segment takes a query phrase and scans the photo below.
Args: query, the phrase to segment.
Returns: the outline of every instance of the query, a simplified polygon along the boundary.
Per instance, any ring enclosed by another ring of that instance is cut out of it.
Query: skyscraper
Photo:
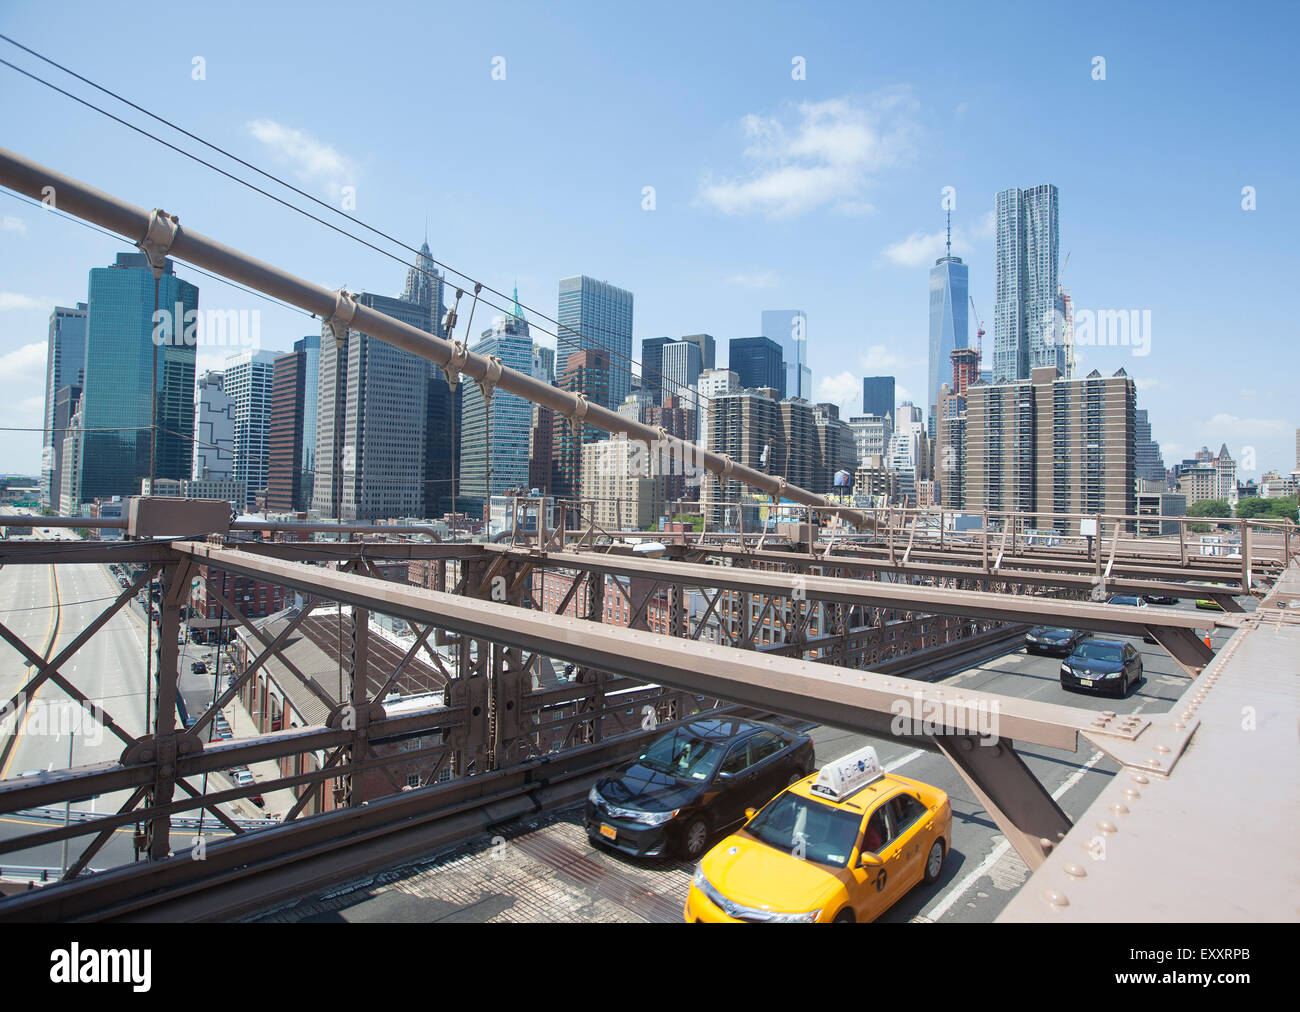
[[[788,397],[801,397],[811,400],[811,371],[807,363],[807,325],[806,314],[801,310],[770,310],[761,312],[761,334],[780,346],[785,376],[781,395]]]
[[[293,351],[275,358],[273,366],[267,484],[267,508],[302,512],[310,509],[314,470],[316,394],[318,377],[319,335],[311,335],[296,342]]]
[[[401,297],[403,301],[424,307],[429,313],[432,333],[445,337],[443,319],[445,311],[443,293],[443,276],[434,265],[426,238],[420,249],[415,268],[409,268]]]
[[[1067,372],[1064,327],[1057,320],[1059,262],[1058,190],[1050,183],[1024,190],[1009,188],[996,194],[996,291],[993,372],[995,382],[1029,379],[1034,368],[1053,367],[1064,377]]]
[[[895,376],[883,376],[881,377],[868,377],[863,379],[863,415],[888,416],[892,423],[896,419],[895,392]]]
[[[930,421],[930,435],[934,437],[939,388],[947,379],[951,366],[951,355],[954,350],[967,348],[968,340],[969,269],[960,257],[951,256],[951,244],[949,240],[947,255],[938,258],[930,271],[929,370],[926,404]]]
[[[709,422],[713,398],[739,390],[739,382],[736,373],[732,369],[706,369],[701,373],[698,383],[699,410],[697,415],[698,421],[698,445],[706,449],[709,445]]]
[[[527,400],[497,388],[486,402],[477,383],[467,382],[462,385],[459,496],[465,499],[467,509],[476,514],[481,507],[485,519],[489,498],[511,490],[531,488],[529,467],[533,406]],[[482,332],[480,339],[470,350],[476,354],[498,357],[504,366],[526,374],[532,371],[534,347],[526,319],[516,300],[512,313],[496,317],[491,328]]]
[[[729,341],[729,370],[736,373],[740,388],[745,389],[771,388],[777,391],[780,398],[785,396],[785,372],[783,368],[781,346],[765,336],[734,338]]]
[[[1135,478],[1161,482],[1166,481],[1167,474],[1161,455],[1159,443],[1152,438],[1152,430],[1147,409],[1135,409]]]
[[[60,508],[64,483],[64,463],[63,444],[74,417],[79,409],[82,390],[80,386],[70,385],[61,387],[56,391],[52,422],[53,439],[49,448],[42,458],[43,467],[47,459],[51,462],[48,506],[56,511]],[[45,474],[44,469],[41,477],[44,482]]]
[[[1035,523],[1077,535],[1079,520],[1065,518],[1064,514],[1131,514],[1135,512],[1135,385],[1122,369],[1105,378],[1096,369],[1083,379],[1066,380],[1051,368],[1036,369],[1030,380],[970,387],[967,392],[964,503],[965,509],[1035,513]]]
[[[662,351],[664,346],[673,342],[669,337],[643,338],[641,356],[641,386],[651,397],[652,403],[662,403],[664,392],[662,380]]]
[[[196,420],[192,478],[196,480],[218,480],[224,478],[233,478],[235,425],[233,399],[223,390],[223,373],[209,370],[199,378],[196,391]]]
[[[79,396],[84,379],[87,309],[87,303],[78,303],[75,309],[56,306],[50,314],[45,389],[45,414],[41,468],[41,501],[44,506],[58,510],[60,502],[60,493],[54,476],[61,473],[63,433],[54,423],[57,392],[64,387],[77,387]]]
[[[429,362],[354,329],[348,329],[341,343],[326,326],[321,333],[317,400],[316,463],[312,508],[323,516],[352,522],[425,515],[429,373]],[[434,332],[430,307],[363,291],[355,301],[424,331]]]
[[[253,507],[258,493],[264,493],[267,486],[271,421],[271,391],[275,353],[249,350],[227,358],[223,372],[223,390],[233,401],[235,426],[234,441],[234,480],[244,483],[248,507]]]
[[[155,326],[155,277],[144,253],[118,253],[114,265],[89,271],[85,377],[81,406],[83,445],[80,450],[79,498],[82,503],[116,495],[139,495],[142,479],[150,475],[154,374],[156,362],[156,477],[182,480],[190,476],[194,430],[195,344],[185,342],[185,324],[197,318],[198,288],[176,277],[170,260],[165,261],[157,285],[157,309],[165,314]]]
[[[663,370],[665,397],[675,397],[679,399],[682,407],[695,413],[696,420],[699,412],[698,381],[701,374],[701,353],[698,345],[683,340],[665,345],[663,349]],[[684,437],[693,442],[697,437],[697,432],[694,428]]]
[[[556,363],[566,363],[574,351],[593,349],[608,351],[609,385],[600,404],[615,411],[631,389],[631,373],[633,317],[633,294],[608,283],[582,275],[562,279],[559,283],[559,297]]]
[[[714,337],[708,334],[684,335],[681,340],[694,344],[701,350],[701,370],[710,370],[716,368],[716,343]]]
[[[576,422],[558,417],[553,419],[552,493],[558,498],[572,498],[579,495],[583,446],[605,436],[604,432],[585,422]],[[591,403],[603,403],[608,396],[607,390],[610,379],[609,353],[603,350],[592,349],[569,354],[557,385],[566,391],[583,394]]]

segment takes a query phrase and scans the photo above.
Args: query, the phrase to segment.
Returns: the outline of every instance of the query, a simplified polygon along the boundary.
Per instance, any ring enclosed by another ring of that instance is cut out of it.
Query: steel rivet
[[[1116,826],[1112,823],[1106,820],[1103,820],[1097,823],[1099,829],[1103,832],[1108,834],[1112,834],[1118,831]]]
[[[1144,761],[1144,765],[1153,768],[1158,768],[1162,765],[1159,760],[1155,758],[1150,758]]]
[[[1044,898],[1052,905],[1056,907],[1064,907],[1069,905],[1068,898],[1061,892],[1055,890],[1051,890],[1044,893]]]
[[[1154,746],[1156,752],[1164,754],[1170,752],[1170,748],[1163,744],[1158,744]]]
[[[971,751],[973,748],[973,742],[968,738],[963,738],[961,741],[961,748],[965,751]]]
[[[1134,773],[1131,778],[1136,782],[1142,784],[1146,784],[1149,782],[1149,778],[1145,775],[1141,773]]]
[[[1119,815],[1129,814],[1129,809],[1124,805],[1118,802],[1111,805],[1110,807],[1112,811]]]
[[[1071,863],[1064,866],[1065,873],[1074,877],[1079,878],[1086,877],[1086,870],[1079,865]]]
[[[1141,797],[1140,792],[1132,788],[1128,788],[1124,790],[1123,795],[1130,800],[1135,800]]]

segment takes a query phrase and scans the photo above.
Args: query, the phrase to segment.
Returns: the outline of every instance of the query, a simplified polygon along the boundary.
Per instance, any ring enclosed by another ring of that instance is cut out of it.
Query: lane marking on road
[[[0,780],[7,779],[10,768],[15,758],[19,741],[31,717],[33,706],[41,690],[52,681],[48,679],[36,691],[27,702],[21,727],[16,726],[13,734],[0,752],[0,759],[4,759],[0,766]],[[51,626],[47,634],[47,641],[42,658],[48,662],[53,658],[61,624],[61,611],[57,571],[57,567],[51,563],[49,567],[51,596],[53,603],[51,615]],[[28,661],[26,665],[30,670],[32,666]]]
[[[892,772],[915,759],[925,754],[925,750],[918,748],[895,760],[884,765],[885,772]]]
[[[934,921],[942,918],[955,903],[1011,849],[1011,844],[1004,837],[1001,843],[996,845],[979,865],[968,873],[941,896],[935,905],[924,911],[918,920]],[[1050,796],[1057,801],[1090,770],[1105,757],[1105,753],[1097,751],[1086,763],[1067,778]]]

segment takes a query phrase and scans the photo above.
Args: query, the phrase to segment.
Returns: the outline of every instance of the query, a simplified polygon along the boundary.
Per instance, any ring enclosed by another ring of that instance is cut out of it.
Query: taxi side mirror
[[[877,868],[883,866],[883,862],[876,854],[869,852],[862,852],[859,858],[859,866],[865,868]]]
[[[747,822],[753,819],[753,818],[756,813],[756,809],[751,807],[745,809],[745,818]]]

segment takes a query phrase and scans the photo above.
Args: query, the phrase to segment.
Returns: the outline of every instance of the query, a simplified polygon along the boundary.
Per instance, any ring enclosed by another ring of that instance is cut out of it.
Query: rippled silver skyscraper
[[[996,194],[996,293],[993,366],[993,381],[1028,379],[1035,368],[1053,366],[1066,374],[1066,350],[1056,322],[1059,267],[1058,189],[1050,183],[1023,190],[1011,187]]]

